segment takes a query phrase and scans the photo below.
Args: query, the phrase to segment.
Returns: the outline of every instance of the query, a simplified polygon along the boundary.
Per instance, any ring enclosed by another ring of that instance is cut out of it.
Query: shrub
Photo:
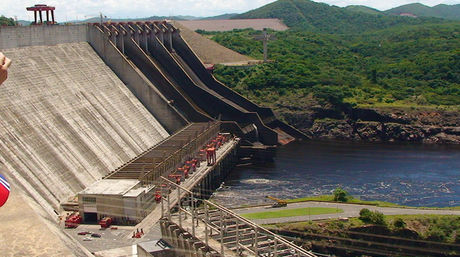
[[[362,208],[360,212],[360,217],[358,218],[364,222],[373,224],[377,225],[381,225],[386,226],[386,222],[383,213],[376,211],[370,211],[370,210],[366,208]]]
[[[375,224],[376,225],[381,225],[385,226],[386,224],[385,218],[383,214],[383,213],[376,211],[375,210],[372,214],[371,219],[371,223]]]
[[[334,190],[334,201],[346,202],[348,201],[350,197],[348,192],[343,189],[339,187]]]
[[[406,224],[402,218],[398,218],[393,221],[393,225],[395,228],[402,229],[406,227]]]
[[[361,209],[359,215],[360,213],[359,219],[363,221],[364,222],[370,222],[371,220],[372,212],[368,209],[366,208],[362,208],[364,209]]]
[[[444,232],[438,228],[431,228],[427,233],[426,235],[428,240],[439,241],[444,241],[446,238],[446,236]]]

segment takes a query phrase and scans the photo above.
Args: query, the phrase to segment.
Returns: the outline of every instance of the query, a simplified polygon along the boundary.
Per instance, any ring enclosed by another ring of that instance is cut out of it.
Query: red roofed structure
[[[26,7],[27,11],[33,11],[34,13],[34,20],[35,20],[33,24],[35,25],[39,24],[43,24],[42,11],[45,11],[46,13],[46,24],[56,24],[55,20],[54,19],[54,13],[55,7],[51,6],[48,6],[44,4],[37,4],[31,7]],[[38,22],[37,17],[37,11],[39,14],[40,22]],[[51,11],[51,22],[50,19],[49,14]]]

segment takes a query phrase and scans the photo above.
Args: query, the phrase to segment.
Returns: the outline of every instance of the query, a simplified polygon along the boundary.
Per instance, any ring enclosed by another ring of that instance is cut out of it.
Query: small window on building
[[[94,197],[84,197],[82,198],[83,202],[84,203],[91,204],[95,204],[96,202],[96,198]]]

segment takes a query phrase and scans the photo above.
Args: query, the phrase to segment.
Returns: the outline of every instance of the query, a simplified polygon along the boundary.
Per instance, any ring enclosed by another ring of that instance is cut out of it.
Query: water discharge
[[[308,142],[296,142],[279,148],[274,162],[270,164],[235,168],[225,182],[225,186],[213,195],[215,200],[226,205],[234,206],[244,204],[252,204],[266,202],[265,196],[269,195],[285,199],[292,198],[326,194],[331,194],[336,187],[342,187],[354,196],[364,200],[382,200],[412,206],[435,206],[440,207],[460,205],[460,146],[450,146],[368,143],[322,142]]]

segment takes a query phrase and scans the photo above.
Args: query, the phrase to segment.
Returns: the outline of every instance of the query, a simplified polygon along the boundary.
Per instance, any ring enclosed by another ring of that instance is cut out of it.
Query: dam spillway
[[[15,61],[10,70],[9,78],[0,91],[0,159],[18,182],[24,186],[30,194],[39,201],[43,200],[54,208],[115,168],[167,137],[169,134],[153,115],[149,113],[146,109],[106,64],[99,57],[87,42],[59,44],[54,46],[35,46],[6,49],[2,51]]]

